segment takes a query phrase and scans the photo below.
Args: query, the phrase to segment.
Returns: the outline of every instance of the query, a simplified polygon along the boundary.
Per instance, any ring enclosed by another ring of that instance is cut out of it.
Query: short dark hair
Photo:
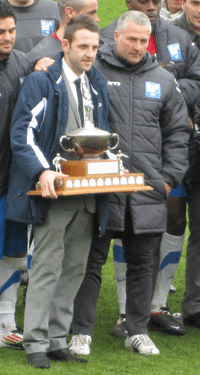
[[[13,11],[12,7],[8,4],[2,1],[0,1],[0,19],[3,19],[9,17],[13,17],[16,24],[17,19]]]
[[[99,33],[99,27],[96,21],[94,20],[90,17],[86,15],[80,15],[76,17],[72,17],[68,23],[65,29],[63,38],[69,40],[67,41],[71,44],[74,38],[74,35],[77,30],[86,29],[92,32],[100,34]]]

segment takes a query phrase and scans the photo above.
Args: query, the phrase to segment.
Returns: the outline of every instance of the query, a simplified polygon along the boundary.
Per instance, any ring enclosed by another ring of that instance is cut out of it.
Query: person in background
[[[181,16],[184,11],[183,12],[182,5],[182,0],[162,0],[162,3],[160,12],[160,16],[166,19],[171,19],[173,20]]]
[[[191,139],[189,145],[189,156],[190,168],[187,174],[188,186],[188,207],[189,225],[190,233],[188,241],[186,261],[186,278],[185,283],[186,287],[182,305],[182,312],[184,324],[200,328],[200,281],[199,272],[200,266],[199,261],[200,237],[199,233],[200,219],[199,209],[200,205],[200,180],[199,161],[200,157],[199,140],[199,128],[198,124],[200,107],[199,100],[196,105],[197,113],[197,121],[194,122],[194,127],[192,131]],[[200,0],[183,0],[182,5],[184,13],[179,19],[173,21],[173,24],[179,27],[183,30],[187,31],[191,39],[197,46],[200,50]]]
[[[32,70],[32,65],[26,56],[22,53],[13,49],[15,43],[16,33],[16,17],[10,5],[0,1],[0,88],[1,95],[0,106],[1,125],[0,140],[0,164],[1,168],[0,181],[0,347],[7,346],[15,348],[22,348],[22,331],[16,326],[15,315],[15,308],[17,300],[18,288],[20,284],[22,271],[26,268],[27,236],[27,225],[6,219],[7,205],[7,198],[9,175],[9,171],[11,158],[10,137],[10,125],[12,116],[19,92],[21,78],[29,74]]]
[[[182,3],[182,7],[184,12],[181,16],[180,19],[174,20],[172,23],[176,26],[177,26],[186,31],[189,35],[191,39],[197,46],[200,50],[200,1],[198,0],[183,0]]]
[[[61,43],[63,39],[63,35],[67,24],[72,17],[80,15],[87,15],[94,19],[97,22],[99,22],[99,19],[97,15],[98,5],[98,0],[79,0],[77,3],[77,0],[58,0],[58,6],[60,13],[60,25],[57,31],[50,36],[49,36],[44,39],[34,47],[28,55],[28,56],[31,61],[35,61],[35,59],[46,57],[53,58],[51,59],[56,59],[58,53],[62,51]]]
[[[14,48],[22,52],[27,53],[31,51],[34,47],[37,44],[45,37],[50,35],[56,31],[59,26],[60,16],[57,2],[50,0],[3,0],[8,4],[12,6],[14,13],[17,18],[16,29],[16,39]]]

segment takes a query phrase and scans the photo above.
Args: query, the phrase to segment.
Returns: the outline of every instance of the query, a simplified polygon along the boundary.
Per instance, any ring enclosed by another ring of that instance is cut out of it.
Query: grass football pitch
[[[113,264],[112,247],[111,246],[107,262],[103,269],[102,281],[102,285],[97,308],[96,323],[94,335],[91,347],[91,353],[87,364],[60,363],[51,361],[51,368],[47,370],[35,369],[27,364],[26,352],[7,348],[0,348],[0,375],[6,375],[39,374],[46,371],[50,375],[63,375],[67,374],[78,375],[174,375],[196,375],[200,374],[199,359],[199,349],[200,333],[198,329],[190,328],[185,336],[181,337],[169,335],[157,331],[149,330],[152,339],[160,350],[160,355],[154,356],[142,356],[136,353],[129,351],[124,348],[124,339],[118,339],[111,336],[110,334],[117,320],[118,306]],[[186,238],[183,252],[174,281],[177,290],[175,294],[169,296],[168,300],[170,309],[172,313],[181,311],[181,303],[184,292],[184,279],[186,250],[187,238]],[[23,286],[19,292],[17,311],[17,322],[20,327],[23,327],[23,321],[24,307],[22,303]]]
[[[76,375],[170,375],[200,375],[200,357],[199,353],[200,341],[200,333],[198,329],[193,328],[189,328],[187,334],[182,337],[167,335],[157,331],[150,331],[150,335],[153,340],[160,350],[161,354],[157,356],[140,356],[139,354],[130,352],[124,348],[124,339],[118,339],[111,336],[110,334],[117,320],[118,306],[113,264],[112,249],[112,245],[107,262],[103,269],[103,281],[97,308],[96,325],[88,364],[79,364],[51,362],[51,368],[47,370],[35,369],[27,364],[26,352],[7,348],[0,348],[0,375],[27,375],[47,373],[50,375],[63,375],[67,374]],[[185,263],[187,239],[186,237],[183,252],[174,281],[177,291],[174,295],[170,295],[168,300],[170,309],[172,313],[181,311],[181,303],[184,292],[184,285]],[[115,19],[123,12],[127,10],[125,0],[99,0],[99,7],[100,27],[104,27]],[[18,325],[23,328],[23,323],[24,307],[22,301],[23,286],[19,291],[18,303],[16,317]]]

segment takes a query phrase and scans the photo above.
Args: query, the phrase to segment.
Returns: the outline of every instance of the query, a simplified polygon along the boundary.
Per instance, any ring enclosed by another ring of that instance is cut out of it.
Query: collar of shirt
[[[184,28],[188,33],[190,37],[192,40],[193,42],[195,38],[199,36],[199,33],[190,27],[186,19],[185,12],[182,18],[182,24]]]
[[[183,13],[184,11],[185,10],[181,9],[177,12],[173,14],[168,10],[167,6],[167,2],[166,0],[162,0],[161,3],[162,4],[161,7],[159,15],[164,18],[167,19],[173,20],[180,17]]]

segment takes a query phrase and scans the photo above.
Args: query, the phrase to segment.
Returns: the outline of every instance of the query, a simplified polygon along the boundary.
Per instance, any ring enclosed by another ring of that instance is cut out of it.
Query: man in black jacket
[[[161,7],[161,0],[147,0],[144,2],[140,0],[127,0],[127,5],[130,10],[138,10],[143,12],[149,17],[152,27],[152,32],[147,50],[152,54],[156,53],[157,59],[161,65],[166,66],[171,72],[177,80],[188,107],[189,116],[193,120],[194,107],[199,95],[199,70],[200,66],[199,61],[199,50],[192,44],[188,34],[176,27],[159,16]],[[186,210],[186,202],[187,190],[183,181],[178,190],[173,190],[170,195],[168,201],[168,221],[167,230],[163,235],[159,253],[155,254],[155,266],[158,265],[161,271],[155,283],[155,290],[152,302],[152,323],[161,327],[164,331],[178,335],[183,335],[186,331],[185,327],[171,315],[166,306],[168,293],[170,289],[171,282],[175,273],[180,257],[184,241],[185,234],[186,218],[185,214]],[[117,21],[116,19],[113,23],[101,30],[101,41],[104,42],[112,40]],[[121,334],[121,325],[117,324],[112,333],[117,336]],[[117,262],[118,267],[117,270],[124,268],[124,263]],[[117,246],[113,248],[118,252],[121,249]],[[122,288],[122,283],[117,283],[119,289]],[[160,266],[159,259],[158,255],[160,255]],[[122,303],[120,309],[122,309]]]
[[[152,251],[155,247],[156,235],[166,230],[166,207],[167,197],[171,189],[177,186],[181,180],[187,168],[187,143],[190,130],[186,105],[179,88],[171,74],[162,69],[154,58],[145,52],[149,42],[151,25],[148,17],[141,12],[128,12],[119,17],[115,38],[116,46],[104,44],[100,49],[95,65],[96,68],[106,80],[110,99],[110,112],[109,121],[111,125],[111,130],[119,134],[120,141],[119,149],[129,157],[124,162],[126,168],[133,172],[142,171],[145,175],[146,183],[154,187],[153,192],[139,192],[125,196],[114,194],[110,197],[110,230],[121,233],[125,252],[125,259],[127,263],[127,279],[126,288],[127,292],[126,313],[128,336],[124,346],[132,348],[141,354],[150,355],[159,354],[159,351],[149,337],[147,327],[149,321],[152,290]],[[78,310],[76,300],[72,328],[73,337],[69,345],[69,350],[89,355],[89,348],[84,353],[84,346],[90,346],[91,340],[91,323],[87,317],[92,306],[88,306],[88,297]],[[86,277],[90,278],[90,288],[86,294],[90,294],[92,287],[96,290],[95,269],[91,263],[90,276],[87,268]],[[84,291],[81,286],[79,295]],[[86,316],[84,320],[83,310]]]
[[[130,10],[137,10],[146,14],[149,18],[152,26],[152,30],[149,44],[147,49],[151,54],[156,53],[158,61],[167,64],[173,61],[173,65],[171,68],[176,79],[177,79],[183,95],[189,109],[191,111],[199,95],[200,81],[199,50],[191,45],[191,40],[186,32],[184,32],[159,16],[161,5],[161,0],[148,0],[144,3],[140,0],[127,0],[127,5]],[[114,22],[101,30],[101,42],[112,43],[114,42],[114,33],[117,23],[117,19]]]

